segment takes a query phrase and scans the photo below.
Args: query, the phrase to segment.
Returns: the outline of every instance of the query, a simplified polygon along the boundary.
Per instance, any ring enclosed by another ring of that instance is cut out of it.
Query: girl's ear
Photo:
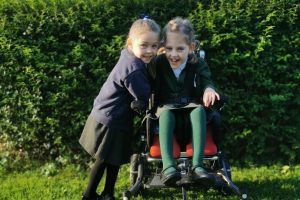
[[[196,43],[194,42],[192,42],[189,47],[189,53],[193,53],[195,49],[196,45]]]
[[[127,38],[126,45],[128,48],[132,48],[132,39],[131,38]]]

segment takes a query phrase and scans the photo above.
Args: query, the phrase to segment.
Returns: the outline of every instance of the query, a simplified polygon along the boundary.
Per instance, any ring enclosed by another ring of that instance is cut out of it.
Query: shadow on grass
[[[238,182],[237,183],[241,188],[245,188],[247,192],[249,199],[270,200],[300,200],[300,190],[299,186],[300,182],[300,177],[293,177],[285,178],[283,175],[282,179],[280,178],[269,180],[248,181]]]
[[[252,180],[236,181],[235,183],[241,190],[246,192],[249,200],[300,200],[300,188],[299,190],[300,177],[288,178],[283,178],[281,179],[250,181]],[[143,190],[138,196],[132,199],[138,200],[145,199],[153,200],[156,199],[182,199],[181,188],[160,188],[162,189]],[[223,196],[218,190],[212,189],[207,190],[196,188],[190,188],[192,189],[187,191],[187,199],[195,199],[199,200],[203,199],[208,200],[217,200],[221,199],[230,200],[236,200],[241,198],[235,194]]]

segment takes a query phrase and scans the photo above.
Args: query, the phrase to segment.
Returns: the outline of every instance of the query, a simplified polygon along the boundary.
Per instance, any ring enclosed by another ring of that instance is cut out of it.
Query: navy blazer
[[[148,74],[147,70],[146,65],[142,60],[134,56],[127,48],[121,51],[121,55],[117,63],[111,72],[109,76],[103,85],[98,95],[94,101],[94,105],[91,114],[97,122],[98,122],[109,127],[113,126],[122,127],[129,127],[133,122],[133,112],[130,105],[133,100],[139,100],[144,101],[147,103],[151,92]]]

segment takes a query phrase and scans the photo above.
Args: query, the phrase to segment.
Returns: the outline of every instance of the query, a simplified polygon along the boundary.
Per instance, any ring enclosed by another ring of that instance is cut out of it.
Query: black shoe
[[[193,181],[196,183],[198,183],[208,186],[213,186],[215,183],[215,177],[211,174],[210,174],[207,172],[201,167],[202,169],[202,171],[196,171],[196,168],[199,168],[197,167],[192,170]]]
[[[82,194],[82,196],[81,200],[87,200],[90,199]]]
[[[176,182],[181,179],[181,173],[178,171],[177,170],[169,173],[167,174],[164,173],[165,169],[163,172],[162,170],[161,177],[161,182],[165,185],[170,185],[168,186],[176,185]]]
[[[109,194],[101,194],[97,200],[115,200],[114,196],[113,196]]]
[[[96,194],[91,197],[86,197],[83,193],[82,195],[82,200],[101,200],[101,196],[100,196],[97,194]]]
[[[186,174],[181,177],[180,184],[183,185],[189,185],[194,183],[193,178],[193,176],[189,173],[187,174]]]

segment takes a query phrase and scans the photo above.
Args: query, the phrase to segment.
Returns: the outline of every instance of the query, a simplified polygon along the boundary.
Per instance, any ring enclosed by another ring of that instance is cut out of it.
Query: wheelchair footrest
[[[155,174],[151,180],[147,183],[145,185],[146,188],[155,188],[160,187],[158,188],[163,187],[166,186],[161,182],[160,178],[160,174]]]
[[[167,186],[162,183],[160,178],[161,178],[160,174],[155,174],[144,186],[144,187],[149,189],[154,188],[171,187],[176,187],[189,186],[193,186],[200,185],[195,183],[194,183],[190,176],[191,175],[185,174],[180,175],[182,176],[180,180],[176,182],[176,185],[174,186]],[[211,186],[214,187],[214,185]],[[224,183],[223,181],[222,184]]]

